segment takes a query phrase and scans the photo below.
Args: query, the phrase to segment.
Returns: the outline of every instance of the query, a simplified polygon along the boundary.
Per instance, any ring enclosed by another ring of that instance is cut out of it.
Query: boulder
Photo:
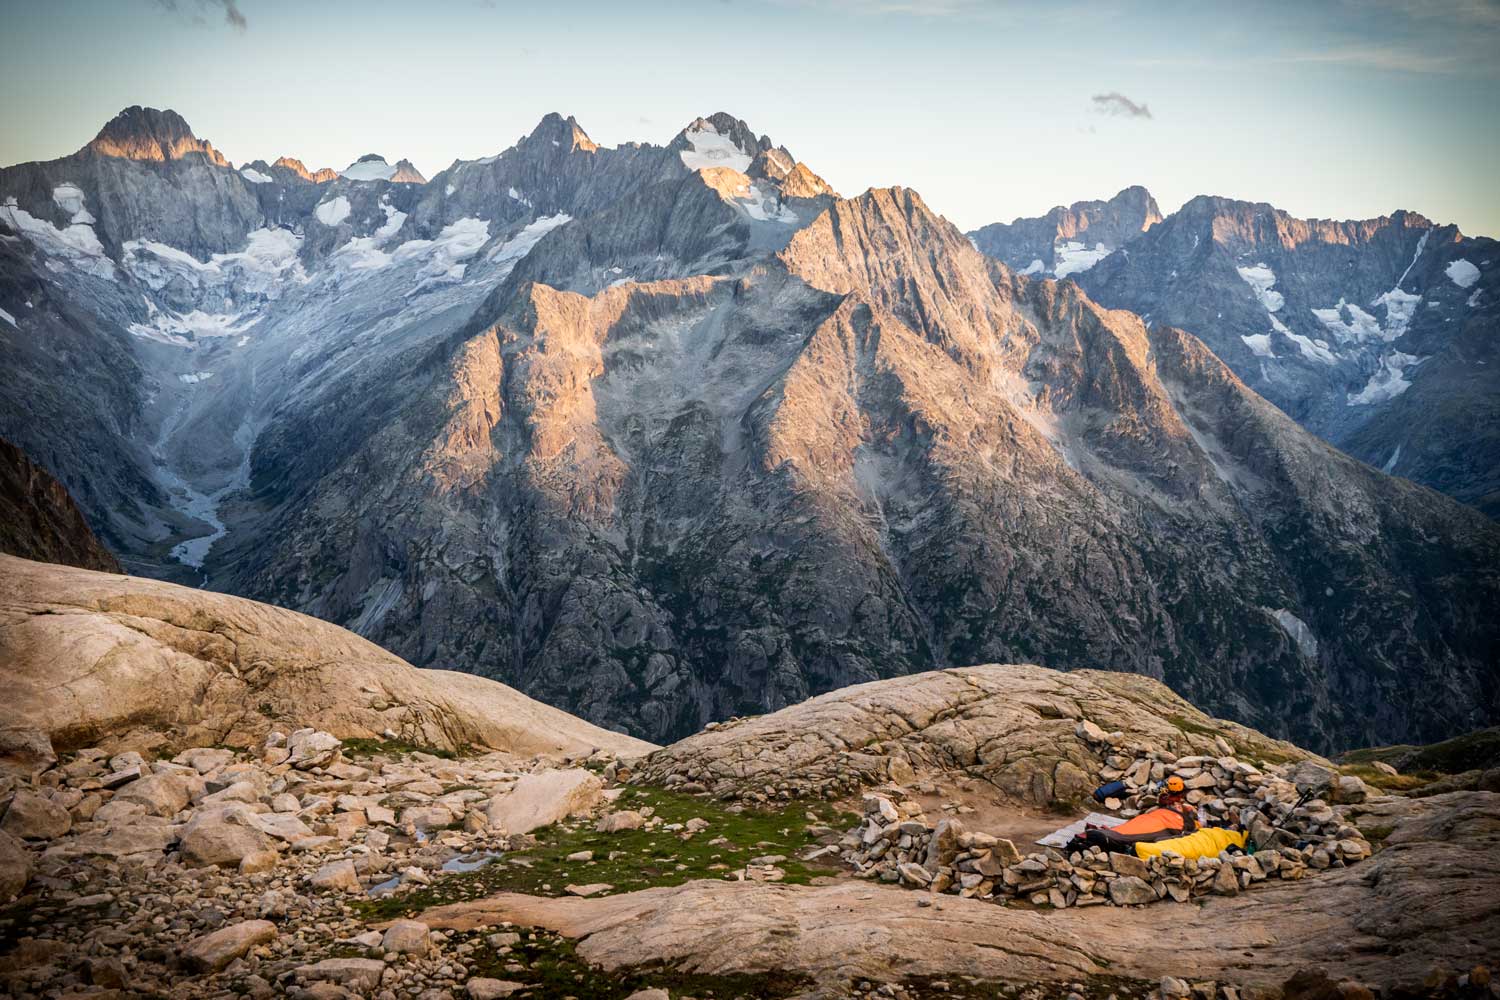
[[[381,946],[387,954],[406,954],[420,956],[425,956],[431,948],[430,931],[427,924],[413,920],[397,920],[386,929],[381,939]]]
[[[190,788],[185,778],[172,774],[153,774],[129,783],[117,792],[113,801],[134,803],[142,806],[148,814],[166,818],[172,817],[187,806],[191,798]]]
[[[520,990],[527,989],[527,984],[490,978],[478,977],[469,980],[466,986],[467,995],[470,1000],[496,1000],[506,997]]]
[[[1148,878],[1149,872],[1147,862],[1133,854],[1111,853],[1109,859],[1112,870],[1123,876],[1131,876],[1143,880]]]
[[[50,840],[68,833],[72,821],[68,811],[44,796],[28,789],[23,789],[16,792],[0,824],[0,830],[18,838]]]
[[[607,814],[599,819],[595,826],[596,832],[607,833],[613,833],[639,829],[645,825],[645,818],[641,813],[631,810],[622,810]]]
[[[287,763],[300,770],[307,770],[316,767],[326,767],[342,760],[342,742],[332,734],[308,728],[296,730],[289,735],[287,742],[289,753]]]
[[[266,920],[249,920],[230,925],[193,940],[183,952],[183,961],[188,967],[200,972],[217,972],[234,960],[244,955],[257,945],[273,941],[277,935],[276,925]]]
[[[54,841],[44,853],[44,857],[52,859],[84,857],[93,855],[113,857],[164,851],[179,839],[179,827],[156,819],[143,817],[138,820],[130,820],[110,825],[103,830],[74,835]]]
[[[358,892],[361,888],[354,862],[346,859],[332,862],[319,869],[309,877],[309,884],[312,888],[333,891]]]
[[[311,982],[326,982],[349,988],[362,993],[369,993],[379,985],[385,966],[383,962],[371,959],[351,958],[334,958],[295,968],[295,974]]]
[[[231,816],[213,815],[196,819],[183,830],[179,847],[184,863],[190,867],[228,867],[241,865],[245,858],[272,849],[272,842],[259,830],[231,821]]]
[[[5,832],[0,832],[0,903],[8,902],[22,893],[29,879],[33,864],[32,856],[18,839]]]
[[[486,807],[486,817],[492,828],[501,829],[512,835],[528,833],[567,817],[586,813],[599,804],[603,797],[603,783],[597,776],[585,769],[550,769],[522,775],[509,792],[493,797]]]

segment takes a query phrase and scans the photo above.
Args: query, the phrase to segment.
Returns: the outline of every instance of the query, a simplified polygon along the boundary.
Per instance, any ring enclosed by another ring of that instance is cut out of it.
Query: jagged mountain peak
[[[162,162],[180,159],[192,154],[200,154],[217,165],[228,166],[227,160],[207,141],[198,139],[185,119],[175,111],[133,106],[123,110],[108,122],[84,149],[95,154],[135,160]]]
[[[290,171],[305,180],[320,184],[335,180],[339,176],[338,172],[331,168],[325,167],[315,171],[311,171],[298,159],[286,156],[281,156],[270,165],[274,168],[280,168]]]
[[[587,134],[572,115],[564,116],[557,112],[550,112],[543,116],[531,133],[523,138],[518,145],[525,146],[536,144],[549,144],[555,148],[593,152],[601,148]]]
[[[743,173],[750,173],[752,165],[762,154],[775,150],[788,170],[796,160],[785,147],[778,147],[765,135],[757,136],[747,123],[726,112],[717,112],[705,118],[696,118],[681,130],[667,148],[679,154],[684,165],[693,170],[715,167],[728,167]]]

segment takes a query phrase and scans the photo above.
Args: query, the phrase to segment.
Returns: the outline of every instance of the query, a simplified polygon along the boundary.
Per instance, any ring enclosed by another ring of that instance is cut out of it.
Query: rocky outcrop
[[[1465,971],[1486,959],[1500,927],[1500,881],[1491,857],[1500,840],[1500,795],[1452,796],[1432,809],[1436,829],[1412,827],[1410,838],[1359,865],[1318,875],[1315,889],[1303,881],[1268,885],[1256,892],[1193,903],[1191,919],[1171,920],[1153,908],[1110,912],[1107,922],[1088,909],[1043,913],[962,899],[928,900],[897,889],[846,883],[814,887],[704,881],[595,899],[554,898],[508,895],[427,911],[421,918],[433,928],[462,928],[505,921],[556,929],[575,939],[581,956],[610,970],[659,961],[702,974],[799,971],[826,985],[858,979],[898,983],[906,977],[970,976],[999,982],[1067,982],[1104,973],[1157,981],[1165,974],[1249,986],[1278,987],[1300,969],[1319,966],[1338,977],[1375,984],[1418,987],[1435,965]],[[1467,829],[1457,839],[1440,829]]]
[[[720,723],[651,754],[641,764],[638,780],[672,786],[695,783],[715,795],[761,801],[811,796],[838,797],[888,782],[961,774],[982,779],[1008,800],[1042,808],[1057,803],[1082,804],[1100,781],[1098,775],[1112,752],[1104,735],[1110,732],[1127,733],[1131,743],[1182,755],[1235,753],[1250,759],[1282,760],[1307,756],[1305,751],[1233,723],[1208,717],[1156,681],[1136,675],[1087,670],[1064,673],[1030,665],[988,665],[926,673],[845,688],[763,716]]]
[[[143,579],[113,576],[0,556],[0,658],[7,664],[8,700],[5,728],[9,743],[49,743],[57,751],[94,744],[106,737],[127,741],[131,733],[164,734],[166,743],[249,745],[276,727],[316,726],[340,737],[396,738],[437,748],[490,747],[520,753],[588,751],[598,747],[639,754],[648,744],[597,728],[489,680],[450,671],[419,670],[353,634],[301,614],[245,600]],[[174,802],[158,813],[168,817],[182,806]]]
[[[22,451],[7,441],[0,439],[0,552],[32,560],[116,573],[121,571],[118,561],[97,539],[65,488],[44,469],[32,463]]]

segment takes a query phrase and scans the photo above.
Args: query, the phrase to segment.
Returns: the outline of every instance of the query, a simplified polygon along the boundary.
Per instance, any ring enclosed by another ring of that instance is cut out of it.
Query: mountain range
[[[1494,316],[1490,246],[1403,216],[1375,224],[1299,225],[1265,206],[1190,205],[1166,219],[1143,189],[969,237],[899,186],[844,198],[784,148],[726,113],[692,121],[667,145],[598,146],[573,119],[552,114],[501,154],[454,164],[425,181],[407,162],[367,156],[341,172],[312,172],[287,156],[236,168],[172,112],[130,108],[72,157],[0,169],[0,432],[61,480],[126,569],[281,604],[348,627],[415,664],[479,672],[603,725],[654,740],[696,731],[705,721],[775,709],[853,682],[991,660],[1130,670],[1160,678],[1206,709],[1315,747],[1437,738],[1499,717],[1500,524],[1413,478],[1483,504],[1492,393],[1442,433],[1395,411],[1459,383],[1458,360]],[[1416,254],[1380,319],[1365,310],[1386,260]],[[1301,312],[1338,303],[1348,337],[1311,330]],[[1400,425],[1402,456],[1357,442]],[[1472,393],[1483,394],[1486,357],[1473,357]],[[1390,310],[1421,294],[1398,334]],[[1340,398],[1373,383],[1368,406]]]
[[[1495,516],[1500,515],[1500,282],[1500,248],[1493,239],[1469,236],[1411,212],[1350,222],[1295,218],[1269,205],[1214,197],[1195,197],[1164,219],[1146,189],[1132,186],[1107,201],[1079,202],[1037,218],[987,226],[969,234],[976,247],[1021,271],[1073,279],[1102,305],[1134,311],[1149,321],[1184,328],[1203,340],[1244,382],[1314,433],[1384,471],[1428,485]]]

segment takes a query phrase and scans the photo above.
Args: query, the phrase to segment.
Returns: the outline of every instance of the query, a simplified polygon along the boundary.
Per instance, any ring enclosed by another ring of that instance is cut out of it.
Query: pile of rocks
[[[1147,860],[1093,849],[1067,854],[1052,848],[1022,854],[1012,841],[964,828],[963,821],[951,817],[930,825],[918,803],[874,794],[864,797],[864,821],[843,839],[844,859],[859,876],[968,897],[1002,900],[1021,899],[1044,906],[1132,905],[1170,899],[1181,902],[1199,894],[1235,894],[1266,878],[1299,879],[1311,871],[1346,866],[1371,856],[1371,846],[1358,829],[1321,797],[1300,801],[1302,791],[1329,788],[1345,802],[1363,801],[1365,789],[1358,779],[1340,776],[1312,762],[1259,767],[1232,757],[1177,756],[1167,751],[1125,745],[1120,734],[1108,735],[1086,722],[1079,725],[1079,736],[1109,746],[1101,780],[1123,782],[1125,789],[1105,806],[1128,818],[1156,804],[1154,787],[1173,774],[1182,778],[1203,822],[1221,826],[1232,822],[1249,831],[1254,853],[1223,852],[1217,857],[1191,859],[1168,853]]]
[[[442,935],[384,933],[375,941],[350,904],[369,895],[409,892],[443,877],[443,869],[468,870],[530,842],[529,830],[596,809],[610,794],[594,772],[559,760],[492,754],[453,760],[418,751],[381,753],[352,762],[335,736],[311,729],[272,735],[253,753],[201,746],[155,762],[136,752],[85,750],[38,774],[0,776],[0,904],[12,901],[3,931],[19,943],[0,965],[0,993],[24,998],[80,987],[127,988],[158,995],[204,996],[203,976],[231,977],[253,995],[273,995],[326,981],[362,992],[394,987],[401,995],[463,984],[473,972],[463,955],[445,951]],[[614,765],[612,755],[602,752],[588,762],[598,771]]]

